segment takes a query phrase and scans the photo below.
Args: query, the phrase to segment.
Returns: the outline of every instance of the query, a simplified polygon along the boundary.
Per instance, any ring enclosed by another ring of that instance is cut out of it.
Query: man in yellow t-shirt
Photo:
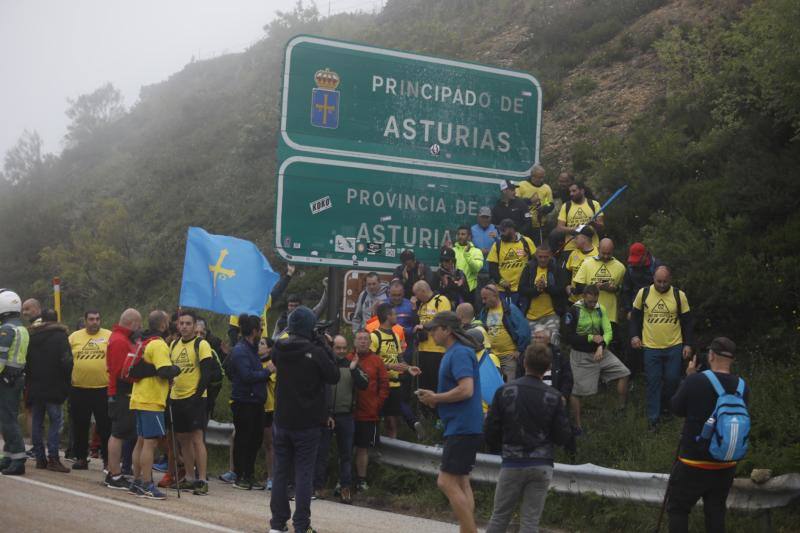
[[[516,372],[517,360],[520,350],[510,332],[506,327],[504,320],[504,314],[511,306],[504,308],[498,289],[494,284],[490,284],[482,289],[481,294],[484,305],[481,316],[492,347],[492,352],[501,361],[501,370],[507,382],[516,379]]]
[[[446,297],[433,293],[427,281],[421,280],[414,283],[413,292],[416,302],[418,323],[414,328],[415,336],[417,336],[418,364],[421,371],[418,385],[420,389],[437,390],[439,368],[445,349],[437,345],[429,334],[424,330],[424,326],[439,312],[451,310],[450,302]]]
[[[521,276],[519,292],[528,302],[526,316],[532,332],[538,326],[546,328],[555,345],[559,342],[560,321],[559,314],[563,313],[566,301],[566,289],[565,276],[555,263],[549,244],[546,242],[536,249],[535,259],[528,262]]]
[[[501,240],[493,245],[487,257],[491,279],[497,284],[502,293],[502,297],[517,306],[519,300],[518,287],[521,274],[527,262],[533,257],[536,247],[533,241],[517,232],[513,222],[509,219],[505,219],[500,224]]]
[[[203,431],[206,421],[206,390],[215,364],[209,343],[196,336],[195,329],[196,316],[191,310],[180,310],[178,317],[178,331],[181,337],[173,341],[170,347],[170,357],[173,363],[180,368],[181,372],[174,380],[170,396],[172,407],[172,428],[180,444],[187,476],[180,489],[192,490],[196,494],[207,495],[208,487],[206,480],[207,452],[203,439]]]
[[[531,226],[530,231],[526,231],[538,247],[542,243],[544,235],[549,234],[546,230],[548,219],[548,215],[552,212],[554,207],[552,190],[548,184],[544,183],[545,171],[544,167],[538,164],[533,167],[529,180],[519,182],[517,190],[517,197],[530,201]]]
[[[403,397],[400,379],[401,374],[407,373],[413,376],[420,375],[419,367],[407,365],[401,358],[405,348],[404,344],[395,331],[397,320],[396,312],[390,303],[386,302],[377,306],[376,313],[380,326],[370,333],[370,351],[381,357],[389,377],[389,395],[383,405],[381,413],[384,417],[386,425],[386,434],[391,438],[396,438],[399,424],[399,419],[403,415],[405,399]],[[411,421],[412,429],[417,429],[413,427],[416,421]],[[410,408],[405,410],[410,412]]]
[[[570,252],[565,267],[570,275],[570,284],[567,288],[567,293],[571,302],[577,302],[580,298],[579,294],[574,294],[575,282],[575,278],[581,266],[586,259],[595,256],[599,253],[598,248],[592,244],[595,235],[594,231],[591,227],[587,226],[577,232],[574,238],[576,244],[576,248]]]
[[[582,263],[573,279],[574,290],[572,294],[581,294],[585,285],[596,285],[600,291],[599,303],[606,309],[613,328],[618,324],[618,297],[626,269],[625,265],[613,257],[614,249],[614,242],[608,238],[604,238],[600,243],[597,255],[585,259]],[[615,337],[619,333],[615,331]]]
[[[69,342],[73,356],[72,385],[69,398],[70,419],[72,426],[73,444],[72,451],[76,460],[72,468],[78,470],[88,468],[88,437],[93,414],[101,443],[101,455],[105,465],[108,461],[107,448],[111,427],[111,423],[108,414],[108,401],[107,397],[108,375],[106,360],[106,351],[111,331],[101,328],[101,316],[99,311],[92,309],[84,313],[85,328],[72,333],[69,337]]]
[[[671,398],[679,385],[681,370],[681,358],[688,359],[692,356],[692,323],[689,302],[684,292],[671,285],[671,270],[665,266],[659,266],[654,273],[654,284],[639,290],[634,300],[630,324],[631,346],[635,349],[643,349],[644,365],[647,382],[647,417],[651,429],[657,428],[662,410],[661,402],[663,385],[664,397]]]
[[[169,327],[169,316],[165,311],[155,310],[148,315],[149,336],[142,341],[146,343],[142,356],[142,361],[131,370],[130,375],[138,380],[133,385],[130,401],[130,408],[136,418],[137,442],[133,453],[134,479],[131,489],[136,495],[152,499],[162,499],[166,497],[152,481],[152,465],[158,442],[166,433],[164,413],[169,392],[169,380],[178,375],[179,369],[172,364],[169,355],[169,348],[164,339]]]
[[[570,200],[564,203],[559,211],[557,228],[563,231],[567,232],[586,225],[591,225],[596,233],[602,230],[604,226],[604,215],[600,214],[595,218],[601,207],[597,201],[586,198],[585,193],[585,186],[580,182],[576,182],[569,186]],[[577,243],[573,240],[568,240],[564,247],[564,251],[570,251],[575,249]],[[598,236],[595,234],[592,243],[595,247],[599,244]]]

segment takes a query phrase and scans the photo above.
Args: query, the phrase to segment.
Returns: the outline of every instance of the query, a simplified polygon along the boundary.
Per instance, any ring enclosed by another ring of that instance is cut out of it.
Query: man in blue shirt
[[[420,401],[431,408],[437,407],[439,416],[445,426],[442,462],[437,482],[440,489],[447,497],[459,523],[461,533],[477,533],[474,517],[474,499],[469,479],[469,475],[475,463],[477,452],[482,443],[483,415],[481,399],[479,366],[475,353],[477,345],[464,331],[456,314],[450,311],[438,312],[424,327],[436,344],[446,349],[440,365],[437,392],[421,389],[416,392]]]
[[[488,264],[486,260],[491,248],[499,239],[499,232],[495,225],[491,223],[491,217],[492,213],[490,207],[481,207],[478,212],[477,223],[471,227],[472,243],[482,251],[484,259],[483,267],[478,273],[478,281],[475,292],[475,298],[473,304],[476,315],[482,308],[482,303],[480,295],[481,290],[490,280]]]

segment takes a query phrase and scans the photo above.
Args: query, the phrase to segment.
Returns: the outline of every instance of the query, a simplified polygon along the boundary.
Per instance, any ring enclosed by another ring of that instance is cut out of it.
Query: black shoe
[[[0,474],[5,475],[25,475],[25,460],[12,460],[10,465],[6,468],[1,471],[0,470]]]
[[[88,460],[86,459],[79,459],[74,462],[74,463],[72,467],[73,470],[88,470]]]
[[[104,482],[105,486],[111,489],[122,490],[129,490],[131,483],[129,480],[122,475],[114,476],[109,473],[106,476]]]
[[[3,457],[0,461],[0,471],[7,469],[11,464],[12,460],[8,457]]]

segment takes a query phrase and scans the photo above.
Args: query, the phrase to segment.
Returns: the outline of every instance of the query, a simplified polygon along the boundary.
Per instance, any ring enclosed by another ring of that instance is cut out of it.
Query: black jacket
[[[630,312],[632,309],[633,302],[639,290],[652,284],[655,270],[662,264],[661,262],[648,253],[650,258],[650,266],[627,266],[623,281],[621,295],[621,304],[624,312]]]
[[[530,226],[530,206],[528,202],[519,198],[513,198],[510,202],[506,204],[503,199],[499,200],[492,209],[492,223],[497,227],[505,219],[511,219],[515,224],[517,231],[521,233],[527,233]]]
[[[561,393],[544,383],[538,378],[527,375],[503,385],[497,390],[487,416],[484,429],[487,445],[492,452],[501,452],[503,464],[553,465],[554,449],[556,444],[563,446],[569,450],[574,450],[574,438],[567,416]]]
[[[28,386],[28,402],[42,402],[63,403],[69,395],[71,387],[71,377],[73,366],[73,357],[68,339],[66,326],[53,322],[46,322],[30,328],[30,339],[26,364],[26,382]]]
[[[460,303],[471,302],[468,284],[465,275],[461,270],[457,269],[453,271],[446,271],[440,267],[433,275],[432,280],[432,289],[434,293],[440,294],[446,297],[450,300],[451,306],[454,310]],[[460,287],[454,282],[459,279],[464,280]]]
[[[544,292],[550,295],[553,303],[554,310],[559,316],[563,314],[567,307],[567,301],[566,287],[569,283],[569,272],[564,269],[559,268],[555,258],[551,258],[547,266],[548,274],[547,286]],[[526,313],[531,301],[543,293],[536,287],[535,282],[538,263],[534,257],[525,265],[520,278],[518,292],[525,300],[521,306]]]
[[[311,340],[295,335],[277,341],[272,352],[272,358],[277,371],[275,424],[282,429],[300,430],[323,426],[327,419],[325,384],[333,385],[339,381],[340,377],[333,353],[323,340]]]
[[[564,357],[559,347],[552,344],[548,345],[552,352],[552,360],[549,383],[552,387],[560,391],[565,398],[570,398],[574,383],[574,379],[569,358],[570,357]],[[547,382],[547,373],[543,381]]]
[[[417,261],[415,266],[408,274],[408,278],[404,280],[404,274],[405,266],[402,264],[395,268],[393,274],[393,278],[402,282],[404,287],[404,297],[410,299],[413,297],[413,285],[420,280],[426,280],[432,287],[433,283],[433,274],[429,267],[423,263]]]
[[[680,457],[691,460],[716,461],[709,454],[707,441],[697,441],[696,437],[700,435],[703,425],[714,411],[717,400],[717,396],[712,384],[701,372],[685,377],[676,393],[671,400],[671,410],[675,415],[686,418],[682,431],[680,449]],[[738,385],[738,375],[714,372],[725,390],[730,393],[734,393]],[[745,403],[749,404],[749,388],[745,386],[743,397]]]

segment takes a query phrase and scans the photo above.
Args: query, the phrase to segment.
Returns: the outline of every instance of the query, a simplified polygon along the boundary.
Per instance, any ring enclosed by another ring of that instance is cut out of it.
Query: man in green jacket
[[[570,402],[574,418],[576,436],[582,433],[580,411],[580,397],[593,395],[597,393],[599,378],[606,383],[617,380],[617,390],[620,402],[619,410],[625,408],[630,370],[608,349],[613,337],[611,323],[606,308],[598,303],[599,289],[594,285],[587,285],[584,290],[582,299],[577,302],[564,314],[562,338],[571,346],[570,361],[574,379],[574,384]]]
[[[453,246],[456,257],[456,268],[462,271],[465,275],[471,298],[469,301],[473,301],[475,291],[477,284],[477,279],[478,273],[483,266],[484,261],[483,252],[471,242],[471,229],[467,226],[459,226],[456,237],[457,241]]]

